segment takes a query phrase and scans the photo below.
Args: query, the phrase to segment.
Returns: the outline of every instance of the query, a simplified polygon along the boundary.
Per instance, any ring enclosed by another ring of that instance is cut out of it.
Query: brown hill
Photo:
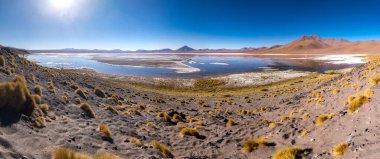
[[[342,39],[328,38],[322,38],[316,35],[311,36],[304,36],[286,45],[272,49],[260,50],[260,52],[269,53],[369,53],[367,54],[374,53],[380,53],[380,41],[373,40],[369,41],[355,41],[351,42],[347,40]]]

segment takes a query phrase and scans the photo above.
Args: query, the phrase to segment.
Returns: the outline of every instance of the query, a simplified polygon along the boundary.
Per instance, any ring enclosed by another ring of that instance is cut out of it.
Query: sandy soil
[[[47,121],[46,126],[42,128],[38,128],[33,125],[29,116],[23,115],[20,120],[10,125],[5,126],[1,122],[0,131],[0,158],[10,159],[14,158],[43,159],[51,158],[52,151],[58,147],[66,147],[84,153],[109,152],[126,159],[131,158],[163,158],[162,152],[150,146],[152,141],[156,140],[165,145],[173,154],[177,158],[235,158],[240,159],[251,158],[270,159],[275,152],[289,146],[297,147],[298,158],[319,158],[328,159],[333,158],[332,149],[335,145],[345,143],[348,147],[341,158],[346,159],[358,158],[363,159],[376,159],[380,154],[379,106],[380,85],[373,84],[373,79],[380,71],[377,60],[332,79],[312,79],[272,90],[242,95],[233,95],[222,97],[203,98],[187,96],[171,96],[136,90],[120,85],[96,76],[69,71],[45,68],[29,62],[11,54],[3,48],[0,54],[6,57],[6,65],[9,66],[10,57],[13,56],[17,65],[11,75],[0,72],[0,82],[11,81],[17,73],[26,77],[29,90],[33,90],[34,86],[39,85],[43,87],[42,98],[42,103],[48,104],[50,109],[45,117]],[[363,94],[367,88],[373,90],[374,94],[356,110],[352,114],[344,103],[350,95]],[[78,98],[89,103],[94,111],[96,118],[89,118],[73,99]],[[242,151],[247,140],[266,137],[264,144],[260,144],[251,152]],[[111,139],[105,139],[97,130],[99,123],[105,123],[111,131]],[[80,97],[75,92],[65,81],[77,84],[86,94],[86,99]],[[197,137],[179,134],[184,127],[194,128],[199,133]],[[335,114],[321,125],[316,127],[317,116],[331,113]],[[95,86],[105,91],[106,97],[99,97],[94,92]],[[143,145],[137,145],[128,141],[133,136],[141,141]],[[49,79],[54,84],[55,92],[47,91]],[[68,103],[63,103],[61,97],[66,94],[68,98]],[[118,95],[119,102],[115,102],[111,97],[112,94]],[[161,112],[167,113],[167,118],[156,117]],[[109,104],[117,113],[105,108]],[[229,118],[235,123],[227,127]],[[36,80],[32,80],[30,73],[35,74]],[[333,89],[339,89],[339,93],[333,93]],[[11,95],[3,100],[9,100]]]

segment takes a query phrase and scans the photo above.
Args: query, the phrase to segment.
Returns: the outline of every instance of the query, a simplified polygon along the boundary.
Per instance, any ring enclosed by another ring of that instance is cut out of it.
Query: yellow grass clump
[[[86,114],[88,116],[92,118],[95,118],[95,114],[92,108],[88,103],[84,102],[83,101],[80,105],[80,107]]]
[[[273,159],[296,159],[296,156],[299,151],[302,151],[298,148],[294,147],[286,147],[288,148],[284,148],[279,150],[275,152],[272,158]]]
[[[30,114],[32,113],[35,107],[35,103],[33,98],[28,89],[25,78],[19,75],[15,77],[15,78],[12,82],[8,82],[0,83],[0,109],[9,109],[16,110],[21,113]]]
[[[355,112],[357,110],[364,104],[368,103],[369,101],[368,97],[360,94],[357,94],[353,101],[349,104],[348,108],[348,112],[351,113]]]
[[[36,78],[34,74],[30,73],[29,76],[30,74],[30,78],[33,83],[37,82],[36,81]]]
[[[100,123],[97,130],[102,134],[102,136],[109,138],[111,138],[111,132],[107,125],[103,123]]]
[[[333,147],[332,151],[331,152],[334,157],[340,157],[344,155],[348,147],[349,146],[345,143],[341,144],[339,144]]]
[[[40,108],[46,115],[49,109],[49,106],[46,104],[42,104],[41,103]]]
[[[97,96],[103,98],[107,96],[105,94],[104,91],[97,87],[94,89],[94,92]]]
[[[333,94],[337,94],[341,91],[338,89],[334,89],[333,92]]]
[[[43,116],[39,116],[38,118],[37,116],[34,122],[35,126],[38,128],[42,128],[46,126],[46,121],[44,117]]]
[[[57,148],[59,149],[55,149],[52,154],[52,159],[91,159],[90,155],[86,154],[79,153],[71,149],[65,148]]]
[[[274,128],[278,126],[280,124],[276,122],[271,122],[269,125],[270,128]]]
[[[122,159],[118,156],[110,153],[105,152],[101,153],[97,153],[93,156],[84,153],[80,153],[68,148],[56,148],[52,153],[52,159]]]
[[[171,121],[171,117],[166,113],[162,112],[159,112],[157,115],[158,118],[162,118],[166,121],[170,122]]]
[[[369,98],[370,97],[374,94],[374,91],[370,89],[366,89],[364,93],[365,96]]]
[[[129,142],[132,143],[133,143],[138,146],[142,146],[142,144],[140,140],[135,137],[131,137],[130,139],[129,137]]]
[[[198,132],[196,129],[192,128],[191,128],[185,127],[187,128],[184,128],[180,131],[179,136],[182,137],[189,136],[193,136],[197,138],[202,138],[202,137]]]
[[[184,120],[180,115],[176,114],[174,114],[172,118],[173,119],[183,121]]]
[[[283,122],[287,121],[289,118],[288,116],[281,116],[280,121]]]
[[[258,149],[259,145],[264,145],[264,146],[268,144],[266,140],[269,138],[267,137],[260,137],[260,138],[249,140],[244,143],[242,147],[242,151],[245,152],[249,153],[250,152],[254,151],[254,150]]]
[[[154,139],[151,143],[152,147],[160,151],[161,152],[161,156],[164,158],[174,158],[173,152],[170,150],[164,145],[155,140]]]
[[[334,117],[334,114],[332,113],[330,114],[322,114],[317,118],[316,122],[316,126],[321,126],[325,121]]]
[[[228,119],[226,125],[226,127],[230,127],[238,124],[236,123],[231,119]]]
[[[348,101],[351,102],[355,99],[355,96],[351,95],[348,97]]]
[[[370,78],[369,79],[369,83],[372,85],[377,85],[378,81],[380,81],[380,76],[378,75],[376,75]]]
[[[42,100],[40,96],[36,94],[33,94],[32,96],[35,103],[37,104],[41,104],[41,100]]]
[[[85,99],[87,99],[87,97],[83,91],[79,88],[74,92],[77,94],[81,97]]]
[[[110,105],[106,105],[106,110],[108,110],[112,112],[112,113],[119,114],[119,113],[114,107]]]
[[[37,84],[34,88],[34,93],[39,94],[37,95],[42,96],[42,87],[38,85]]]
[[[304,113],[302,116],[302,119],[305,120],[308,118],[309,118],[309,114],[308,113]]]
[[[301,137],[305,137],[308,133],[308,131],[307,130],[303,130],[300,134]]]

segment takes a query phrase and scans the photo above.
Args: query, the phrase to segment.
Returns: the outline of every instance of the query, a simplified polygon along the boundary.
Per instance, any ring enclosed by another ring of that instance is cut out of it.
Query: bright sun
[[[49,2],[52,8],[59,10],[64,11],[70,10],[74,5],[75,4],[75,0],[49,0]]]

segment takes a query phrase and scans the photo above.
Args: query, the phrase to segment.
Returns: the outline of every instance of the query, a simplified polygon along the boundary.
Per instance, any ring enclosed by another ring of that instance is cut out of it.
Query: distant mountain
[[[175,50],[169,49],[152,50],[148,50],[124,51],[119,49],[111,50],[102,50],[76,49],[70,48],[54,50],[29,50],[29,52],[34,53],[208,53],[212,52],[217,53],[254,53],[258,54],[263,53],[287,53],[291,54],[295,53],[299,54],[308,53],[368,53],[366,54],[375,53],[380,53],[380,41],[376,40],[364,41],[354,41],[352,42],[344,39],[328,38],[323,38],[317,35],[306,36],[305,35],[285,45],[274,45],[270,47],[256,47],[258,48],[247,47],[239,49],[194,49],[186,45]]]
[[[176,50],[176,52],[191,52],[196,51],[196,50],[186,45],[184,45],[184,46]]]
[[[316,35],[310,36],[303,36],[288,44],[282,46],[260,50],[255,50],[251,52],[260,53],[369,53],[367,54],[374,53],[380,53],[380,41],[370,40],[372,41],[357,41],[351,42],[347,40],[343,39],[327,38],[322,38]]]

